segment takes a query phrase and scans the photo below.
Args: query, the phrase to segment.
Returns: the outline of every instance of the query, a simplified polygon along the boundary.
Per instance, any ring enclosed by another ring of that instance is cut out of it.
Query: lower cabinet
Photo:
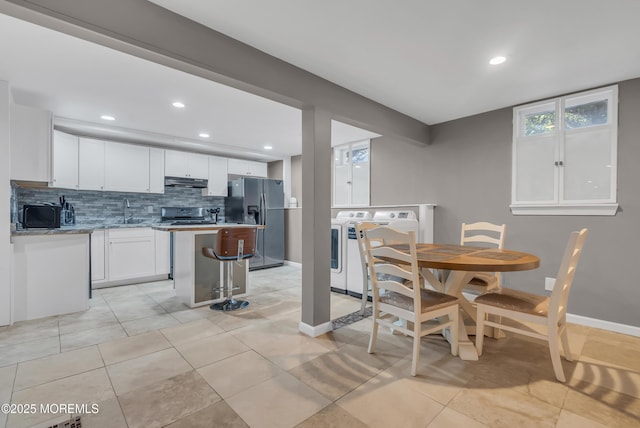
[[[97,288],[135,282],[139,279],[152,278],[157,279],[158,276],[168,275],[170,270],[170,232],[156,231],[148,227],[137,227],[94,230],[91,240],[91,276],[93,288]]]
[[[109,230],[109,250],[108,277],[109,281],[114,281],[155,275],[155,247],[153,230],[146,228],[138,228],[126,230]]]

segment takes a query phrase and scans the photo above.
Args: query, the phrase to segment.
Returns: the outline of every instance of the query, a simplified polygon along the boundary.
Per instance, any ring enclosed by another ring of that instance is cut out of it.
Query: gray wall
[[[298,203],[298,207],[302,207],[302,202],[303,198],[302,191],[302,155],[296,156],[291,156],[291,196],[296,198]]]
[[[640,327],[640,290],[635,269],[640,259],[637,249],[640,242],[640,193],[637,188],[640,181],[640,78],[619,83],[618,188],[618,201],[620,209],[616,216],[513,216],[509,210],[511,186],[512,107],[432,126],[432,145],[422,148],[383,139],[375,139],[372,146],[372,204],[432,202],[438,205],[435,211],[435,242],[458,242],[461,223],[481,220],[507,224],[505,247],[534,253],[541,258],[541,267],[533,271],[505,274],[505,286],[542,294],[544,290],[544,276],[555,277],[570,232],[586,226],[590,231],[571,292],[568,313]]]
[[[267,164],[268,170],[268,178],[282,180],[283,178],[283,161],[272,161]]]

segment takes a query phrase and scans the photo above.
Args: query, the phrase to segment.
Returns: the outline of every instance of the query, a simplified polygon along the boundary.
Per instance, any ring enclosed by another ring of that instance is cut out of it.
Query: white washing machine
[[[371,219],[372,215],[367,211],[340,211],[335,218],[331,220],[331,290],[343,293],[347,293],[347,274],[348,270],[347,253],[347,243],[348,225],[356,221]]]
[[[363,276],[361,261],[355,226],[357,222],[349,222],[347,233],[347,277],[347,293],[353,296],[361,298],[362,296],[365,278]],[[418,237],[419,229],[419,224],[415,212],[411,210],[392,210],[387,211],[377,211],[371,219],[362,220],[392,227],[403,232],[414,231]]]

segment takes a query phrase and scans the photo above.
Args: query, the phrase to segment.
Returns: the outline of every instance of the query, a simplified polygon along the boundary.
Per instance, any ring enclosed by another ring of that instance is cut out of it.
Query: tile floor
[[[411,339],[381,331],[376,354],[366,354],[370,320],[365,319],[315,339],[300,334],[300,270],[292,266],[252,272],[251,306],[237,314],[218,313],[205,308],[189,309],[176,301],[169,281],[142,284],[98,290],[87,312],[19,323],[9,328],[0,328],[0,403],[29,404],[88,404],[87,411],[82,416],[82,427],[367,427],[626,427],[640,427],[640,339],[573,325],[569,326],[574,363],[564,362],[568,383],[556,383],[545,344],[510,334],[505,339],[485,341],[485,353],[478,362],[463,361],[450,355],[448,343],[434,335],[423,340],[418,377],[409,376]],[[70,417],[57,414],[43,414],[37,409],[36,413],[0,415],[0,427],[47,427]],[[360,301],[332,293],[332,318],[358,311]]]

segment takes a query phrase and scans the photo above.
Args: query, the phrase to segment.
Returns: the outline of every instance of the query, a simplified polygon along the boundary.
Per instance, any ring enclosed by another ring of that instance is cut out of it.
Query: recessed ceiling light
[[[273,147],[269,145],[265,145],[264,148],[266,150],[272,150],[273,148]]]
[[[177,108],[184,108],[185,106],[185,104],[179,101],[175,101],[177,102],[173,102],[172,105]]]
[[[506,57],[502,56],[495,56],[497,57],[493,57],[489,62],[489,64],[494,65],[498,65],[503,63],[506,61]]]
[[[102,114],[101,119],[109,121],[114,121],[115,119],[115,117],[108,115],[103,115]]]
[[[204,138],[209,138],[210,136],[210,134],[206,133],[202,132],[204,133],[201,133],[200,132],[199,137]]]

